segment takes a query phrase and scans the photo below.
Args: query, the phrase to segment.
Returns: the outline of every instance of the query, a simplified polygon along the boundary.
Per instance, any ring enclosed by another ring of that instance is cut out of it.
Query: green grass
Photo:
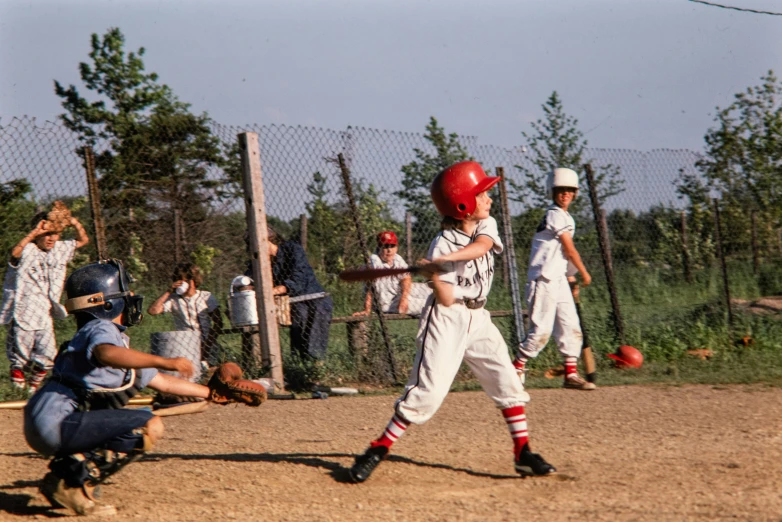
[[[654,383],[682,384],[687,383],[721,384],[762,382],[782,385],[782,317],[775,315],[759,316],[736,310],[734,324],[729,328],[722,292],[722,276],[717,268],[696,271],[694,283],[683,282],[679,271],[671,268],[618,267],[616,271],[627,343],[639,348],[645,357],[644,367],[638,370],[615,371],[606,355],[617,348],[611,317],[608,293],[598,271],[593,269],[595,283],[582,291],[582,303],[592,345],[597,355],[599,382],[601,386]],[[395,391],[388,378],[387,354],[377,321],[370,321],[368,328],[368,346],[365,354],[354,354],[349,350],[346,325],[332,325],[323,379],[328,384],[358,385],[372,392]],[[739,260],[729,263],[731,297],[746,299],[782,294],[782,264],[778,261],[764,263],[758,275],[752,274],[751,263]],[[413,362],[417,321],[387,321],[400,379],[404,381]],[[548,380],[543,377],[544,370],[562,363],[552,341],[536,360],[530,361],[529,388],[560,387],[560,379]],[[327,287],[335,302],[335,316],[348,315],[363,306],[361,285],[343,285],[329,281]],[[128,329],[132,347],[148,352],[150,333],[174,329],[170,314],[153,317],[146,316],[142,325]],[[290,352],[288,330],[281,327],[280,336],[286,373],[294,380],[305,370]],[[511,309],[511,300],[507,290],[496,280],[488,305],[489,309]],[[241,352],[241,337],[234,334],[220,337],[220,342],[225,349],[224,359],[237,360]],[[7,365],[0,365],[0,401],[25,398],[10,388]],[[73,320],[55,322],[58,341],[70,338],[75,330]],[[454,389],[473,389],[479,387],[465,368],[454,383]],[[512,322],[509,317],[493,320],[510,345]],[[714,351],[713,359],[702,361],[687,355],[687,350],[705,348]],[[745,335],[751,335],[755,342],[751,347],[736,346],[736,340]],[[144,289],[148,303],[158,295],[157,289]],[[0,329],[0,342],[5,342],[5,329]]]

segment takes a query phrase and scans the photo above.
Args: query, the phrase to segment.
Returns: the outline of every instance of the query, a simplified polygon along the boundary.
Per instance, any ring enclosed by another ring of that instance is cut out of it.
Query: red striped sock
[[[518,371],[523,371],[527,360],[520,357],[519,357],[515,359],[514,358],[513,364],[514,368]]]
[[[568,356],[570,357],[565,357],[565,373],[566,377],[571,375],[578,374],[577,367],[577,357],[572,357]]]
[[[501,410],[514,443],[514,455],[517,457],[522,448],[527,444],[529,440],[527,423],[524,406],[516,406]]]
[[[404,434],[410,423],[403,419],[397,414],[395,414],[384,431],[381,437],[371,443],[371,447],[384,446],[390,449],[393,444]]]

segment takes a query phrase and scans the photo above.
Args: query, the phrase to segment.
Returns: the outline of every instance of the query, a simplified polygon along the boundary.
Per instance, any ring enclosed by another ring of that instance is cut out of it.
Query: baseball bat
[[[23,409],[26,405],[28,401],[26,400],[20,400],[18,401],[12,401],[4,402],[0,403],[0,409],[5,409],[18,410]],[[128,405],[149,405],[153,403],[153,397],[149,396],[139,396],[131,398],[128,402]]]
[[[343,270],[339,275],[340,279],[347,282],[364,282],[386,277],[409,273],[413,274],[432,271],[443,271],[442,267],[434,263],[430,263],[433,267],[431,268],[418,265],[405,268],[362,268]]]
[[[597,378],[594,354],[588,336],[588,331],[584,320],[580,302],[580,297],[575,296],[574,299],[577,313],[581,327],[583,337],[582,352],[582,356],[584,363],[586,380],[591,383],[595,383]]]

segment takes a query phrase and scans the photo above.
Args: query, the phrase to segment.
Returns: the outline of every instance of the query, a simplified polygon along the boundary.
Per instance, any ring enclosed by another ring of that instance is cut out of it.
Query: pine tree
[[[510,180],[514,200],[522,202],[531,207],[546,207],[552,203],[546,194],[546,179],[549,172],[558,167],[570,168],[581,174],[583,164],[587,162],[585,154],[587,142],[578,127],[578,120],[566,114],[559,94],[555,90],[542,106],[544,117],[530,124],[534,133],[522,132],[530,152],[532,168],[522,165],[515,166],[521,173],[524,180],[520,183]],[[598,196],[601,202],[623,191],[623,184],[618,167],[610,165],[601,166],[595,165]],[[580,195],[571,206],[570,212],[583,219],[591,219],[585,180],[580,179],[581,188]]]

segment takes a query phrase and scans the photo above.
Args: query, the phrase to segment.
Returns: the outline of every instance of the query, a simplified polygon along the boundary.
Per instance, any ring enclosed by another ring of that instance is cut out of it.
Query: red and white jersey
[[[492,216],[480,221],[472,235],[468,235],[458,229],[442,230],[431,243],[427,259],[432,260],[462,249],[474,241],[478,237],[482,235],[488,236],[495,244],[491,250],[476,260],[445,263],[446,272],[440,275],[440,280],[452,284],[454,288],[454,299],[486,299],[490,291],[494,273],[494,254],[499,254],[504,250],[498,231],[496,220]]]
[[[560,207],[553,205],[546,210],[545,215],[538,227],[532,241],[528,271],[528,281],[534,281],[540,277],[551,280],[561,277],[568,272],[568,261],[563,252],[560,236],[566,232],[573,236],[575,232],[575,222],[571,215]]]

